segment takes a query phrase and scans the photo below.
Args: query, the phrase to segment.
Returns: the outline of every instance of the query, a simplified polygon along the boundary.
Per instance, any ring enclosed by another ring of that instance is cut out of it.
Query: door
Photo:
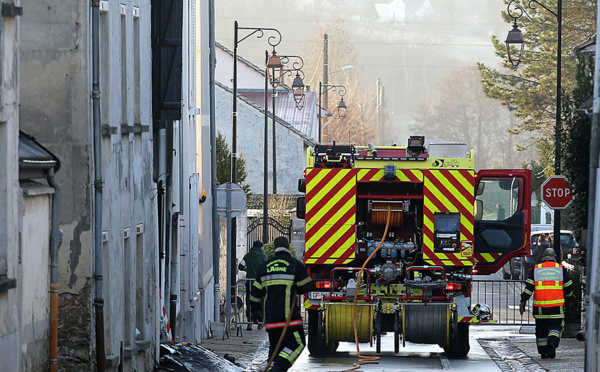
[[[476,263],[473,274],[491,274],[498,270],[513,257],[522,256],[529,253],[530,245],[531,193],[531,171],[523,169],[513,170],[482,170],[476,173],[475,182],[476,187],[474,235],[474,250]]]

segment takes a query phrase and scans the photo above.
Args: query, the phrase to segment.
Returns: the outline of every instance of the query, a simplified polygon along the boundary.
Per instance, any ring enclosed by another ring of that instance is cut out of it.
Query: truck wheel
[[[325,345],[325,334],[323,326],[323,314],[321,311],[308,309],[308,349],[310,354],[317,356],[335,352],[339,346],[339,342],[331,341]]]
[[[381,312],[377,312],[376,321],[376,353],[380,353],[381,351]]]
[[[399,353],[400,330],[400,317],[399,312],[396,312],[394,316],[394,351],[395,353]]]
[[[322,329],[322,314],[319,310],[314,310],[308,309],[308,348],[311,355],[320,355],[325,352],[324,347],[324,339]]]
[[[457,325],[456,332],[452,336],[449,346],[444,348],[445,351],[448,358],[465,358],[468,354],[470,350],[469,337],[469,323],[459,323]]]
[[[507,280],[511,279],[511,274],[506,272],[504,269],[502,269],[503,277],[504,280]]]

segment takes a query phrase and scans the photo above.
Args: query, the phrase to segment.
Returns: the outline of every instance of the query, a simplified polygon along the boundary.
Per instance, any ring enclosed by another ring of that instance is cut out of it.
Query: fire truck
[[[298,198],[297,217],[305,219],[305,247],[303,260],[316,284],[316,290],[305,295],[305,308],[308,314],[308,350],[313,355],[335,352],[340,342],[375,343],[377,353],[381,352],[381,335],[394,333],[394,352],[407,342],[440,345],[449,357],[466,357],[469,351],[469,325],[492,321],[488,305],[471,303],[472,275],[493,274],[513,257],[529,253],[531,176],[529,169],[474,170],[474,152],[463,143],[426,143],[423,136],[410,136],[407,147],[393,146],[318,145],[307,151],[307,167],[297,187],[305,196]]]

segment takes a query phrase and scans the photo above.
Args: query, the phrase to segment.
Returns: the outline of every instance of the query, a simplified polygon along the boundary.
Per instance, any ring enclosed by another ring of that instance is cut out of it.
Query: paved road
[[[360,369],[364,371],[375,371],[384,372],[449,370],[460,371],[496,372],[501,370],[478,342],[478,339],[501,338],[509,335],[518,337],[518,327],[477,326],[472,328],[470,335],[471,350],[467,358],[455,360],[447,359],[442,349],[436,346],[430,345],[407,344],[397,355],[393,353],[393,336],[385,336],[382,340],[382,350],[391,350],[380,354],[380,363],[363,365]],[[341,343],[337,353],[331,357],[313,357],[309,355],[308,350],[305,349],[296,363],[290,371],[298,372],[303,371],[326,372],[343,371],[351,367],[357,360],[357,354],[355,345],[350,343]],[[374,346],[370,347],[366,344],[361,344],[361,355],[376,355]],[[521,337],[531,338],[531,335],[521,335]]]

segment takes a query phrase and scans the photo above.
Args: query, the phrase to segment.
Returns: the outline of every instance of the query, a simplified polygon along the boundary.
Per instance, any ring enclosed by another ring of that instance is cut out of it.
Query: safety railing
[[[249,291],[253,284],[255,279],[239,279],[236,284],[236,288],[237,300],[232,306],[232,313],[234,317],[234,323],[237,325],[245,325],[252,324],[248,316],[247,306],[249,306]]]
[[[518,280],[472,280],[471,303],[471,307],[479,303],[484,303],[489,306],[492,312],[492,319],[497,322],[489,324],[504,325],[534,325],[535,323],[532,313],[532,298],[530,298],[527,304],[525,313],[521,315],[519,309],[521,294],[525,286],[525,282]]]
[[[492,318],[496,322],[484,323],[480,324],[499,325],[534,325],[535,321],[532,315],[532,297],[528,300],[525,313],[521,315],[519,309],[521,294],[525,286],[525,282],[518,280],[472,280],[471,304],[471,308],[480,303],[484,303],[489,306],[492,312]],[[306,308],[303,315],[306,324],[308,317]]]

